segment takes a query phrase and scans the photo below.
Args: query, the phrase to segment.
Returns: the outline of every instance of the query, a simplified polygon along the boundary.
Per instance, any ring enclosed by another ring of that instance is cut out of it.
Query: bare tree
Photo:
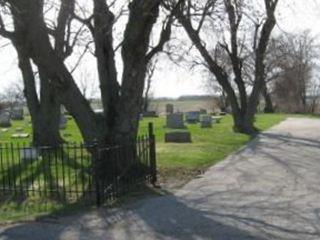
[[[147,67],[146,81],[145,85],[143,101],[142,108],[142,112],[147,112],[150,104],[151,93],[151,89],[153,77],[158,63],[158,59],[156,57],[154,60],[150,61]]]
[[[90,102],[95,97],[98,92],[98,85],[97,87],[94,77],[93,78],[92,73],[89,72],[87,68],[81,68],[80,70],[80,74],[79,78],[78,85],[83,96]]]
[[[18,29],[25,34],[17,38],[25,44],[21,44],[21,48],[37,67],[50,81],[50,85],[54,90],[55,96],[66,108],[74,118],[77,123],[85,141],[98,141],[103,144],[125,143],[132,144],[136,139],[144,88],[147,65],[154,56],[163,49],[164,45],[170,39],[172,18],[170,14],[163,22],[162,30],[155,45],[150,46],[150,38],[159,16],[161,0],[131,0],[128,7],[127,23],[123,34],[123,38],[120,45],[115,47],[113,43],[114,25],[116,18],[112,11],[112,7],[115,1],[111,3],[104,0],[92,0],[93,10],[86,19],[75,15],[70,9],[66,11],[68,20],[70,15],[85,25],[91,33],[95,48],[94,52],[97,62],[100,90],[104,112],[103,116],[95,114],[90,105],[81,92],[69,69],[64,63],[64,57],[66,53],[56,50],[56,46],[63,46],[57,42],[65,42],[64,34],[68,32],[69,27],[64,31],[54,31],[53,35],[57,38],[56,42],[53,47],[51,39],[52,32],[44,18],[44,5],[42,0],[21,1],[17,0],[8,0],[4,2],[8,5],[14,24],[14,32],[3,29],[4,35],[15,34]],[[116,49],[121,49],[121,57],[123,69],[120,80],[118,79],[117,68],[115,58]],[[61,6],[66,5],[67,1],[62,1]],[[65,46],[63,50],[70,50],[69,46]]]
[[[277,50],[282,56],[277,63],[280,70],[279,75],[276,79],[274,86],[274,93],[278,103],[280,110],[288,112],[306,112],[308,109],[307,103],[308,91],[314,87],[312,83],[313,71],[315,64],[315,60],[317,56],[317,48],[314,37],[312,37],[308,31],[306,31],[300,34],[288,34],[278,39],[279,45]]]
[[[18,105],[23,105],[25,101],[23,89],[23,84],[19,81],[11,83],[8,87],[7,87],[3,90],[0,96],[1,102],[3,103],[11,109]]]
[[[179,22],[185,30],[188,36],[201,55],[206,66],[226,93],[230,102],[233,114],[234,124],[234,130],[249,134],[256,134],[256,129],[254,126],[254,118],[261,93],[265,85],[265,56],[271,33],[276,23],[275,12],[278,0],[264,0],[264,4],[260,16],[259,15],[249,1],[235,1],[227,0],[221,1],[215,0],[195,1],[180,1],[174,12]],[[254,79],[251,93],[249,93],[246,84],[245,77],[243,73],[243,63],[245,59],[246,52],[242,50],[249,49],[249,45],[253,49],[255,62],[254,67]],[[232,75],[230,76],[221,63],[210,51],[208,46],[215,44],[214,49],[222,47],[227,54],[230,60],[232,68]],[[208,41],[208,35],[215,36],[218,41],[213,43]],[[245,37],[249,34],[250,28],[255,30],[252,33],[252,39],[250,42]],[[173,9],[172,2],[170,0],[166,7]],[[256,14],[258,19],[254,19]],[[235,87],[230,82],[234,82]]]

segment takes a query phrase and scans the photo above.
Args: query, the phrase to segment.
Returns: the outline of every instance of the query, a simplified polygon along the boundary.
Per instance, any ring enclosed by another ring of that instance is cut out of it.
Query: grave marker
[[[23,108],[15,107],[17,108],[13,108],[11,111],[11,116],[12,120],[23,120],[24,118],[24,112]]]
[[[166,107],[166,114],[173,114],[174,112],[174,105],[172,104],[167,104]]]
[[[165,133],[165,142],[168,143],[191,143],[191,133],[187,131],[183,132],[171,132]]]
[[[184,124],[183,115],[183,113],[174,113],[166,116],[166,127],[168,128],[179,129],[186,128]]]
[[[201,118],[200,125],[201,123],[201,128],[211,128],[212,126],[212,116],[208,115],[203,115]]]
[[[11,126],[11,121],[10,114],[8,112],[4,112],[0,114],[0,127],[5,128],[11,127],[12,125]]]
[[[186,122],[189,123],[195,123],[199,122],[200,118],[200,112],[198,111],[190,111],[192,112],[187,112],[186,115]]]

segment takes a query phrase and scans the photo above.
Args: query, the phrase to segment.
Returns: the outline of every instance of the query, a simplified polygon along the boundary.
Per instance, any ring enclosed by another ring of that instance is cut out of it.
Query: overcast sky
[[[159,61],[160,67],[154,76],[153,93],[155,97],[177,97],[183,95],[207,94],[207,92],[204,86],[203,74],[198,71],[190,71],[187,69],[176,66],[170,62],[166,61]],[[278,8],[278,25],[276,31],[299,32],[309,28],[313,35],[320,35],[320,3],[317,3],[318,0],[279,0],[280,4]],[[14,82],[21,78],[17,65],[17,61],[15,51],[9,46],[0,49],[0,92]],[[94,69],[96,68],[95,64],[91,60],[90,64],[84,63],[85,67]],[[0,46],[6,42],[0,41]]]

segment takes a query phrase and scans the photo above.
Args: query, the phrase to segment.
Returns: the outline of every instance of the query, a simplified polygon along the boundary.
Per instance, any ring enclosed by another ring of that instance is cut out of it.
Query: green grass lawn
[[[178,144],[164,143],[164,135],[166,131],[171,131],[165,127],[165,117],[155,118],[145,118],[140,125],[140,134],[147,134],[148,123],[153,121],[154,125],[157,143],[157,154],[158,166],[161,168],[204,168],[211,165],[220,160],[249,141],[250,137],[246,135],[233,132],[232,127],[233,124],[231,116],[225,116],[219,124],[214,124],[211,129],[201,129],[199,124],[188,124],[187,129],[191,132],[192,138],[192,143],[188,144]],[[10,142],[19,143],[30,143],[31,137],[27,139],[12,139],[11,135],[17,132],[17,128],[23,128],[23,132],[31,134],[31,127],[29,123],[29,118],[22,121],[13,121],[13,125],[4,132],[0,130],[0,143]],[[285,119],[287,115],[281,114],[257,114],[256,125],[260,130],[265,130]],[[69,120],[66,130],[61,130],[61,133],[65,140],[71,142],[81,142],[82,138],[78,128],[73,120]]]
[[[154,123],[157,142],[157,154],[158,166],[161,168],[187,168],[191,169],[196,168],[205,168],[213,164],[222,159],[232,152],[240,148],[250,140],[250,136],[243,134],[235,133],[232,129],[233,122],[231,116],[225,116],[220,123],[216,124],[215,123],[211,129],[204,129],[200,128],[199,124],[188,124],[187,127],[192,136],[192,143],[182,144],[164,143],[164,136],[165,132],[170,130],[163,127],[165,124],[165,118],[149,119],[145,119],[141,124],[140,131],[145,132],[147,128],[147,123],[150,121]],[[262,114],[257,116],[256,125],[260,130],[265,130],[286,119],[286,115],[280,114]]]

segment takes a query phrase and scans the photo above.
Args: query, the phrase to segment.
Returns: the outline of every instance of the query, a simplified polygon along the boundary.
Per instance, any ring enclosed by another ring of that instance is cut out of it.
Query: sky
[[[163,59],[159,61],[159,66],[154,76],[152,91],[153,97],[170,97],[175,98],[184,95],[195,95],[208,94],[209,92],[205,85],[205,75],[198,70],[191,70],[187,67],[181,67],[174,64],[167,59]],[[317,3],[318,0],[279,0],[279,3],[277,15],[277,26],[274,32],[281,32],[281,31],[293,33],[309,29],[314,36],[319,35],[319,41],[320,39],[320,2]],[[0,92],[3,91],[13,83],[19,81],[21,78],[20,72],[17,65],[17,60],[15,51],[11,46],[1,47],[7,43],[6,41],[0,40]],[[89,71],[96,68],[95,62],[91,60],[82,64],[81,67],[85,68]],[[81,71],[78,71],[76,78],[80,78]],[[96,78],[96,74],[92,74],[90,75]]]

